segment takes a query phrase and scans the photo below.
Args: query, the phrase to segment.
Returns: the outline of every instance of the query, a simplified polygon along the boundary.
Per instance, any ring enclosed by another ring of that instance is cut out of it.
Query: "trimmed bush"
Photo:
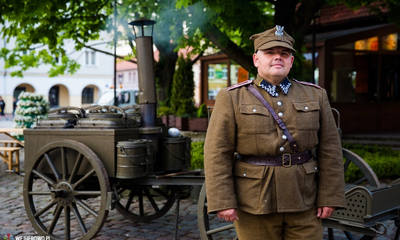
[[[191,145],[191,168],[192,170],[197,169],[204,169],[204,142],[192,142]]]
[[[348,149],[361,157],[365,161],[367,162],[379,179],[395,179],[400,177],[400,152],[393,150],[389,147],[369,146],[358,144],[343,144],[344,148]],[[361,178],[364,174],[354,164],[350,164],[348,169],[346,173],[346,182],[351,182]]]

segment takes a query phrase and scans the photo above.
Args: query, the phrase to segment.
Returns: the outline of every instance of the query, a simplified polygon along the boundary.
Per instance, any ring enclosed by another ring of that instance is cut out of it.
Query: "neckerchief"
[[[276,91],[276,86],[270,83],[263,79],[262,79],[259,84],[259,86],[269,93],[272,97],[274,97],[278,96],[278,93]],[[284,93],[286,96],[288,92],[291,85],[290,81],[286,78],[279,85],[279,86]]]

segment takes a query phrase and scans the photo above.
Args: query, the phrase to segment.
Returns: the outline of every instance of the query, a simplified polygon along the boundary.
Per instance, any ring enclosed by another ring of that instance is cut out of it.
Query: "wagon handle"
[[[125,151],[123,147],[124,146],[120,146],[120,150],[124,153],[128,160],[130,160],[133,164],[138,165],[145,165],[148,163],[138,163],[134,161],[134,160],[129,157],[129,156]],[[132,155],[135,157],[139,157],[144,156],[146,155]]]
[[[375,225],[376,228],[371,228],[373,227],[369,228],[372,230],[377,234],[382,235],[386,234],[387,230],[387,229],[386,225],[380,222],[376,222]],[[379,230],[382,226],[383,230],[384,231],[379,231]]]
[[[209,123],[210,119],[213,108],[212,106],[207,106],[207,110],[208,120]]]
[[[147,153],[145,158],[147,163],[150,164],[156,163],[154,162],[156,161],[155,154],[152,154],[151,150],[151,146],[149,141],[147,141],[146,144],[146,153]],[[149,156],[150,156],[153,155],[153,161],[151,161],[149,160]]]
[[[170,153],[175,157],[180,160],[182,161],[186,161],[186,156],[185,158],[181,158],[177,156],[167,147],[166,142],[164,142],[164,146],[168,151]]]
[[[333,108],[331,108],[332,110],[333,111],[337,113],[337,128],[339,135],[341,141],[342,138],[342,131],[340,127],[340,113],[337,109]]]
[[[126,114],[124,110],[122,108],[115,106],[109,105],[105,105],[103,106],[96,106],[92,108],[88,109],[91,112],[100,111],[98,110],[103,111],[101,110],[106,109],[109,113],[111,109],[117,110],[121,112],[123,116],[123,118],[126,118]]]
[[[337,109],[333,108],[331,108],[332,110],[333,111],[337,113],[338,117],[338,122],[337,120],[338,124],[338,129],[340,129],[340,113]]]
[[[79,113],[81,118],[84,118],[85,117],[85,113],[84,109],[77,107],[70,106],[68,107],[63,107],[55,109],[50,110],[49,113],[49,114],[54,113],[62,113],[63,111],[68,112],[70,110],[77,110]]]

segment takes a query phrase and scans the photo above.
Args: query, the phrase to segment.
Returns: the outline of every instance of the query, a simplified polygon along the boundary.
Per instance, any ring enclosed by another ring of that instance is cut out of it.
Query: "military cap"
[[[273,28],[265,31],[261,33],[255,34],[250,37],[250,40],[254,41],[254,46],[255,52],[258,50],[263,50],[278,46],[287,48],[294,52],[296,52],[296,51],[293,47],[295,40],[288,34],[284,31],[284,27],[283,26],[275,25],[277,26]]]

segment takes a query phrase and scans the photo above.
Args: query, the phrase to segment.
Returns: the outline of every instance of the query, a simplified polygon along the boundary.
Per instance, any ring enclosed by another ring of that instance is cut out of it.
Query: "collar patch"
[[[270,83],[263,79],[262,79],[259,84],[259,86],[269,93],[272,97],[274,97],[278,96],[278,93],[276,91],[276,86]],[[285,79],[279,86],[285,95],[287,95],[288,92],[291,85],[290,81],[286,78]]]

